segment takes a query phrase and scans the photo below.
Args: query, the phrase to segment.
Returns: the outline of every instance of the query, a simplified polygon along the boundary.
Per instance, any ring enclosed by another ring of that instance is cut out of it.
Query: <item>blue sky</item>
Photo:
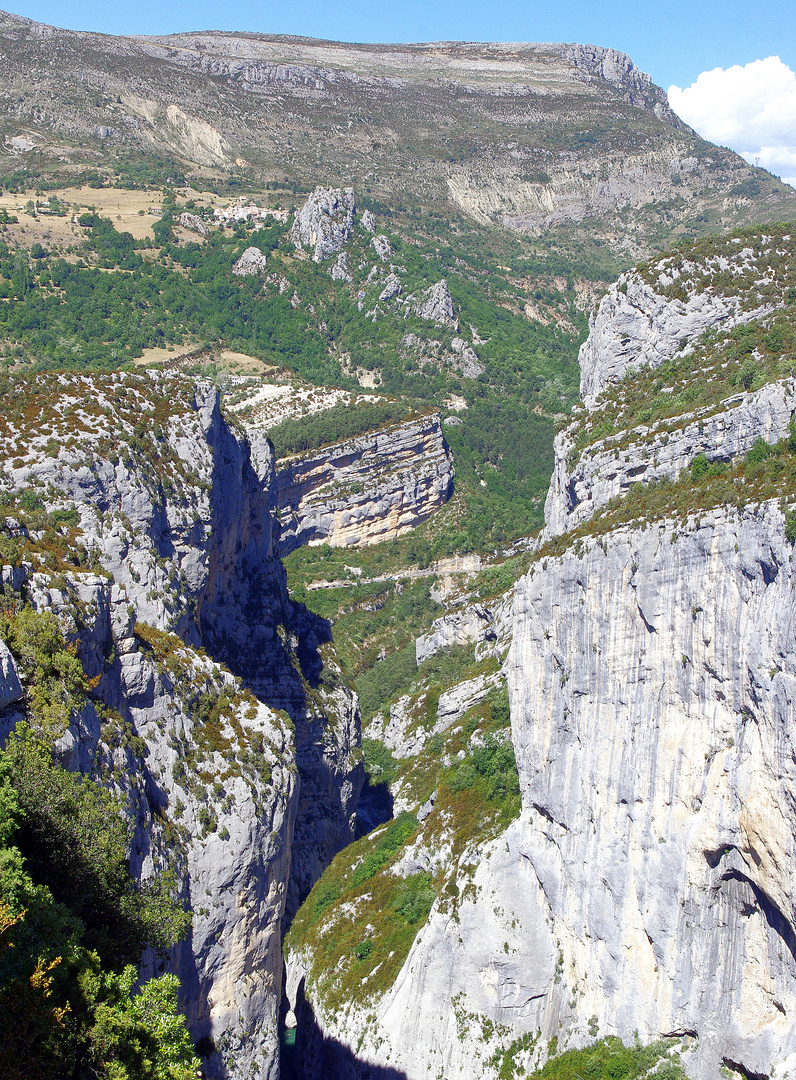
[[[774,54],[791,67],[796,69],[796,20],[793,0],[770,0],[761,6],[729,0],[671,0],[667,3],[567,0],[437,0],[402,0],[398,3],[380,3],[376,0],[289,0],[225,0],[195,0],[190,4],[176,0],[106,0],[17,0],[12,9],[15,13],[63,27],[113,33],[163,33],[210,28],[305,35],[351,41],[497,40],[508,41],[576,41],[615,47],[626,53],[661,86],[690,85],[703,70],[751,62]]]

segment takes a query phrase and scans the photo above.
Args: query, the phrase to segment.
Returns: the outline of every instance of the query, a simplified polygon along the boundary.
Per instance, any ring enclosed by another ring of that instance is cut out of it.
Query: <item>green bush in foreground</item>
[[[56,618],[24,607],[3,615],[0,635],[10,647],[23,678],[27,721],[18,724],[0,755],[0,1075],[6,1080],[69,1078],[73,1080],[191,1080],[199,1069],[184,1021],[177,1008],[178,979],[170,975],[146,981],[134,997],[130,994],[138,976],[134,964],[148,945],[163,953],[188,933],[191,916],[171,895],[173,880],[165,873],[142,886],[131,876],[127,855],[130,827],[120,802],[90,778],[66,771],[53,761],[52,748],[74,708],[84,705],[91,686],[73,649],[65,644]]]
[[[671,1040],[663,1040],[643,1046],[638,1043],[626,1047],[619,1038],[609,1037],[583,1049],[567,1051],[555,1057],[558,1042],[553,1038],[549,1048],[551,1056],[542,1068],[529,1075],[529,1080],[640,1080],[653,1076],[658,1080],[685,1080],[686,1075],[677,1057],[669,1058],[669,1050],[673,1044]],[[513,1080],[514,1076],[526,1075],[516,1060],[520,1051],[531,1048],[527,1038],[514,1041],[507,1050],[490,1061],[493,1066],[499,1066],[498,1080]]]

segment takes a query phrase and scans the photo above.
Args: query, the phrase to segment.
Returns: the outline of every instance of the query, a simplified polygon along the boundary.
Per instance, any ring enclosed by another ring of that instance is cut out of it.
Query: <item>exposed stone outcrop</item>
[[[629,56],[614,49],[582,44],[553,45],[552,49],[563,56],[575,66],[577,72],[588,80],[601,79],[622,89],[627,102],[638,108],[650,110],[660,119],[683,132],[690,132],[688,126],[671,110],[665,93],[653,83],[650,76],[636,67]]]
[[[347,253],[341,252],[330,269],[329,273],[332,279],[351,283],[353,279],[350,272],[350,268]]]
[[[379,296],[379,301],[385,302],[393,299],[401,293],[402,289],[401,281],[396,275],[391,273],[386,279],[382,290]]]
[[[398,978],[382,998],[367,1010],[357,1010],[355,1002],[335,1019],[317,1011],[313,1019],[329,1037],[325,1049],[332,1075],[357,1077],[377,1074],[380,1068],[411,1080],[449,1076],[470,1080],[497,1077],[499,1067],[489,1062],[494,1052],[499,1063],[507,1046],[527,1032],[558,1031],[558,1016],[565,1011],[564,990],[556,983],[557,945],[540,907],[539,884],[523,849],[523,830],[516,824],[499,838],[484,847],[471,877],[464,873],[454,885],[462,893],[455,918],[435,907],[410,952]],[[287,967],[286,998],[296,1007],[300,1026],[308,1020],[299,1004],[308,968],[306,958],[291,954]],[[529,1050],[514,1056],[525,1069],[543,1050],[535,1038]],[[305,1075],[321,1078],[321,1071],[314,1072],[310,1061]]]
[[[759,391],[734,395],[721,403],[721,412],[714,406],[676,418],[677,428],[669,432],[669,420],[652,427],[641,426],[597,442],[583,450],[572,465],[569,460],[573,445],[571,431],[561,432],[556,439],[555,469],[545,504],[546,527],[551,536],[565,532],[591,517],[594,512],[613,498],[623,495],[633,484],[667,477],[675,480],[699,453],[711,460],[728,460],[747,453],[760,437],[771,444],[788,435],[791,422],[796,412],[796,380],[790,379],[765,385]]]
[[[683,351],[706,329],[716,327],[727,329],[760,315],[761,310],[743,310],[741,296],[726,296],[694,290],[686,302],[661,295],[632,271],[614,283],[600,303],[596,313],[590,317],[588,339],[581,347],[579,357],[581,376],[580,393],[586,406],[590,408],[609,383],[617,381],[630,369],[645,367],[655,368],[664,361]]]
[[[289,235],[296,247],[314,248],[313,261],[319,262],[340,251],[347,242],[353,230],[355,210],[355,201],[353,188],[340,189],[316,187],[297,214]]]
[[[476,704],[484,700],[494,688],[503,684],[503,677],[500,672],[462,681],[439,695],[437,707],[437,718],[433,726],[429,728],[417,721],[422,716],[426,698],[425,694],[415,697],[404,695],[390,707],[388,719],[378,715],[371,721],[367,731],[369,737],[381,740],[397,758],[416,757],[433,736],[445,732]]]
[[[0,709],[4,709],[11,704],[18,701],[22,698],[22,689],[15,663],[11,654],[4,642],[0,641]]]
[[[789,1019],[796,1007],[796,963],[791,946],[796,920],[789,871],[794,852],[792,732],[796,697],[796,646],[792,621],[794,573],[791,545],[784,538],[784,516],[775,503],[742,513],[716,510],[684,530],[663,524],[612,534],[607,549],[595,543],[579,558],[574,552],[535,566],[517,589],[514,636],[507,669],[514,741],[527,813],[524,850],[537,879],[540,908],[548,919],[562,956],[562,981],[573,995],[568,1025],[583,1031],[593,1015],[601,1030],[648,1039],[670,1031],[695,1031],[700,1037],[695,1076],[715,1077],[722,1059],[742,1064],[744,1075],[764,1075],[796,1050],[796,1035]]]
[[[256,247],[250,245],[243,253],[237,261],[233,264],[232,273],[238,276],[249,276],[258,275],[264,273],[267,269],[268,262],[266,254]]]
[[[391,244],[387,236],[379,234],[372,238],[371,243],[378,256],[381,261],[386,262],[391,258],[393,253]]]
[[[402,423],[320,450],[281,460],[278,464],[275,493],[281,524],[279,551],[284,554],[303,544],[327,541],[333,546],[369,545],[397,536],[418,524],[448,499],[452,491],[453,467],[438,413]]]
[[[472,379],[476,378],[485,371],[484,365],[480,362],[475,350],[460,337],[454,337],[451,342],[451,348],[458,359],[454,360],[452,365],[459,370],[463,377]]]
[[[414,311],[419,316],[437,323],[458,329],[458,324],[451,295],[446,281],[442,279],[424,291],[421,298],[414,303]]]
[[[369,210],[365,210],[361,216],[361,224],[363,229],[367,232],[373,234],[375,233],[376,228],[375,215]]]
[[[209,228],[203,219],[197,215],[186,211],[181,213],[178,220],[180,225],[187,230],[195,232],[204,237],[208,236],[210,232]]]
[[[468,645],[472,642],[482,643],[494,643],[497,638],[495,627],[495,609],[481,604],[471,604],[460,611],[451,611],[432,622],[429,634],[420,634],[415,643],[415,656],[419,664],[452,645]]]
[[[50,413],[50,434],[41,435],[38,422],[12,435],[18,457],[4,476],[7,491],[39,485],[55,508],[77,512],[80,523],[73,545],[95,553],[104,575],[69,569],[58,578],[30,563],[3,571],[4,585],[25,590],[35,608],[55,610],[78,650],[88,677],[99,677],[96,696],[119,713],[126,728],[109,732],[91,703],[76,716],[54,749],[65,766],[90,773],[123,795],[135,830],[131,851],[133,873],[142,879],[169,864],[194,917],[190,937],[174,949],[169,964],[182,980],[181,999],[194,1040],[211,1037],[216,1048],[204,1065],[209,1077],[277,1079],[278,1069],[277,1015],[281,991],[281,926],[286,904],[293,909],[335,852],[353,837],[352,817],[361,781],[358,708],[336,678],[326,685],[319,650],[330,638],[326,624],[290,603],[276,550],[273,450],[264,433],[252,432],[247,442],[236,437],[220,416],[217,391],[173,375],[40,376],[21,391]],[[201,702],[221,702],[217,724],[206,724]],[[62,444],[56,457],[41,452],[47,437]],[[7,665],[3,669],[11,700],[17,692]],[[302,805],[298,803],[297,772],[302,778]],[[6,523],[24,540],[25,527]],[[297,854],[291,872],[291,848],[295,837]],[[145,957],[145,974],[156,960]]]

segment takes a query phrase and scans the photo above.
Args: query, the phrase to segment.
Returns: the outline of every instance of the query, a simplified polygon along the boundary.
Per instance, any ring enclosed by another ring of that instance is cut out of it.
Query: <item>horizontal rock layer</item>
[[[791,378],[766,385],[754,393],[740,393],[725,400],[718,411],[713,407],[660,422],[652,428],[642,426],[599,441],[586,448],[571,466],[569,461],[573,445],[570,431],[562,432],[556,438],[554,472],[545,505],[546,529],[551,536],[563,533],[587,520],[611,499],[624,495],[632,484],[664,478],[676,479],[699,453],[711,460],[727,460],[747,454],[759,437],[772,444],[787,436],[796,411],[796,380]]]
[[[453,467],[438,413],[396,425],[333,446],[278,461],[274,496],[280,512],[281,530],[278,550],[282,555],[306,543],[329,542],[331,546],[368,545],[391,539],[414,527],[447,501],[452,491]]]

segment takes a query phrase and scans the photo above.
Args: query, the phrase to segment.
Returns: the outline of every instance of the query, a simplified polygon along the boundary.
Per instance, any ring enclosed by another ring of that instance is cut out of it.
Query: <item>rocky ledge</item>
[[[447,501],[452,492],[453,464],[443,435],[439,413],[404,422],[322,449],[278,461],[274,496],[281,521],[279,552],[284,555],[299,546],[327,541],[333,546],[369,545],[397,537],[418,524]]]

